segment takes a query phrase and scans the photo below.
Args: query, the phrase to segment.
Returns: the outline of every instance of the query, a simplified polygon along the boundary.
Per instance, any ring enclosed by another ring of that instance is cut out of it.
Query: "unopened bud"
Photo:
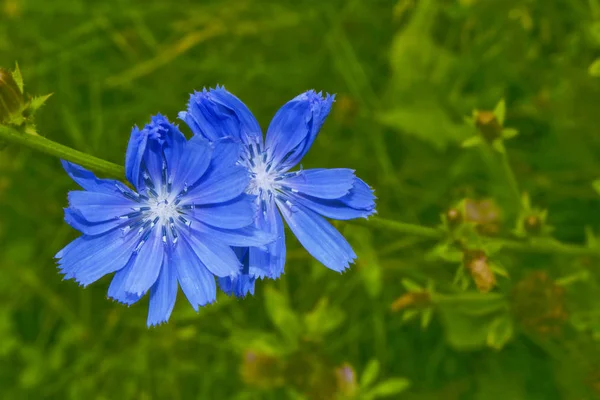
[[[526,217],[524,221],[524,225],[525,229],[528,233],[535,234],[536,234],[540,233],[542,225],[542,221],[539,217],[534,215],[529,215],[531,216]]]
[[[481,132],[482,136],[490,143],[497,139],[501,137],[502,131],[502,127],[496,116],[493,112],[489,111],[477,111],[475,115],[475,120],[477,129]]]
[[[463,215],[462,214],[458,209],[454,208],[450,208],[446,213],[446,218],[448,225],[452,228],[456,227],[457,226],[461,223],[463,219]]]
[[[421,308],[426,306],[430,304],[431,298],[430,292],[422,291],[420,292],[410,292],[405,294],[394,301],[391,306],[392,311],[395,312],[408,308]]]
[[[483,293],[489,292],[496,284],[496,278],[488,263],[487,255],[482,250],[469,250],[464,253],[463,260],[465,267],[471,275],[479,291]]]
[[[24,100],[23,95],[13,77],[12,73],[6,69],[0,68],[0,123],[6,122],[14,114],[18,112],[23,108]]]

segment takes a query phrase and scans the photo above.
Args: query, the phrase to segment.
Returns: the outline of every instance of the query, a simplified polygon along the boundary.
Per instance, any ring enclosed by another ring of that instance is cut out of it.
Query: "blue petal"
[[[294,204],[301,204],[305,207],[325,217],[337,220],[348,220],[363,217],[361,218],[366,218],[376,212],[374,208],[364,209],[357,209],[350,207],[345,203],[340,200],[335,200],[321,199],[308,196],[291,194],[289,197],[290,201]]]
[[[132,263],[130,259],[130,262],[122,269],[116,272],[112,280],[108,290],[108,297],[120,302],[121,303],[129,305],[133,304],[143,297],[145,293],[139,294],[135,294],[127,292],[125,284],[126,280],[130,273]]]
[[[86,220],[76,209],[71,208],[67,208],[64,210],[65,214],[65,222],[85,235],[98,235],[119,227],[127,223],[127,220],[119,219],[114,219],[103,222],[93,223]]]
[[[218,277],[234,276],[238,275],[241,265],[236,255],[231,247],[213,239],[207,235],[197,234],[186,235],[185,240],[195,254],[209,271]]]
[[[242,298],[249,294],[254,296],[256,278],[245,274],[233,278],[229,277],[223,278],[218,279],[221,290],[229,296],[234,295],[237,297]]]
[[[267,277],[274,279],[278,278],[283,272],[286,258],[286,250],[284,226],[281,216],[275,205],[273,199],[262,207],[256,218],[255,224],[257,228],[269,233],[277,239],[266,246],[266,249],[257,247],[249,247],[249,275],[262,278]]]
[[[129,141],[126,153],[125,170],[127,180],[135,187],[139,190],[140,188],[139,182],[141,175],[140,169],[144,153],[147,145],[148,135],[139,131],[139,129],[136,125],[132,130]]]
[[[349,169],[338,168],[336,169],[311,169],[299,171],[293,175],[281,181],[282,184],[296,191],[306,195],[324,199],[336,199],[344,196],[348,194],[353,185],[354,177],[354,171]]]
[[[67,280],[73,278],[79,283],[86,286],[96,281],[105,275],[119,270],[125,267],[131,257],[136,242],[129,237],[123,238],[120,231],[116,230],[107,234],[93,237],[87,236],[83,236],[77,239],[64,249],[60,254],[59,267]]]
[[[174,248],[173,255],[173,264],[176,268],[178,281],[183,291],[194,310],[198,311],[198,307],[214,302],[216,299],[216,286],[214,277],[206,268],[184,240],[183,240]]]
[[[177,171],[178,166],[186,141],[186,139],[176,126],[170,123],[167,118],[159,114],[151,118],[151,122],[144,127],[141,131],[134,128],[131,136],[126,158],[126,173],[132,184],[140,191],[144,186],[143,179],[144,167],[147,169],[151,177],[152,181],[159,191],[162,185],[163,171],[165,163],[171,175]],[[140,152],[142,155],[140,159]]]
[[[178,167],[176,174],[173,179],[172,190],[175,193],[179,193],[185,186],[192,187],[206,172],[211,162],[213,149],[210,144],[200,136],[196,136],[187,142]]]
[[[218,170],[214,170],[208,178],[203,180],[183,198],[182,204],[211,204],[228,201],[237,197],[244,192],[250,181],[250,176],[248,170],[241,166],[231,166]]]
[[[140,205],[122,196],[97,192],[79,191],[72,191],[68,193],[69,206],[76,209],[83,218],[92,223],[112,220],[124,215],[132,212],[135,207]]]
[[[133,294],[140,295],[148,291],[158,278],[159,273],[164,260],[164,246],[162,239],[161,230],[156,228],[151,228],[152,230],[144,243],[140,242],[141,246],[131,261],[131,268],[124,284],[125,291]]]
[[[147,326],[159,325],[164,322],[168,321],[174,307],[176,300],[178,286],[176,272],[174,266],[169,263],[165,262],[161,270],[158,280],[151,289],[150,294],[149,309],[147,321]]]
[[[250,180],[250,175],[247,169],[237,164],[240,156],[241,148],[239,144],[225,140],[216,141],[211,163],[206,173],[202,178],[184,197],[182,204],[210,204],[228,201],[235,198],[245,191]]]
[[[327,267],[335,271],[341,272],[346,269],[356,256],[351,247],[341,234],[329,223],[325,219],[314,212],[301,205],[294,205],[293,209],[287,204],[278,200],[277,203],[288,225],[300,242],[310,254]]]
[[[269,233],[251,226],[247,226],[242,228],[232,230],[214,227],[198,221],[191,228],[205,235],[209,235],[214,239],[231,246],[243,247],[254,246],[263,246],[275,240],[275,237]]]
[[[376,197],[373,195],[373,191],[365,182],[360,179],[356,177],[354,180],[352,188],[348,194],[339,200],[352,208],[369,210],[375,208],[375,201]]]
[[[286,170],[296,165],[309,150],[330,110],[335,97],[327,94],[324,99],[321,93],[317,94],[314,90],[310,90],[296,97],[284,105],[275,115],[268,129],[266,137],[266,147],[272,162],[281,170]]]
[[[236,198],[227,202],[203,206],[198,206],[191,210],[193,218],[205,224],[220,228],[229,229],[239,229],[250,225],[254,222],[255,208],[252,197],[246,194],[242,194]]]
[[[95,176],[93,172],[87,170],[75,164],[62,160],[61,161],[63,167],[70,177],[80,186],[87,191],[109,194],[116,194],[118,195],[123,192],[133,193],[132,191],[119,181],[107,179],[100,179]]]
[[[190,96],[187,112],[181,112],[178,117],[186,122],[195,135],[201,135],[210,141],[225,137],[230,137],[247,144],[262,141],[262,133],[258,123],[250,111],[243,102],[222,87],[196,92]]]

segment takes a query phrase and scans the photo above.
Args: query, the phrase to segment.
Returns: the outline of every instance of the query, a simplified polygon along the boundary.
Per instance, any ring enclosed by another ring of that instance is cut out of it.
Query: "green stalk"
[[[23,133],[14,128],[0,124],[0,141],[16,144],[36,150],[77,164],[85,168],[99,173],[108,176],[116,178],[124,178],[124,167],[95,157],[60,144],[40,136]]]
[[[535,253],[560,254],[576,256],[600,256],[600,250],[595,248],[591,248],[578,245],[564,243],[554,240],[550,241],[537,241],[527,242],[508,239],[492,238],[487,239],[489,243],[501,245],[504,249],[517,252],[530,253]],[[390,231],[403,234],[419,236],[431,239],[443,239],[446,234],[443,230],[412,224],[389,220],[378,217],[371,217],[367,220],[363,219],[359,219],[347,221],[348,223],[378,229]]]

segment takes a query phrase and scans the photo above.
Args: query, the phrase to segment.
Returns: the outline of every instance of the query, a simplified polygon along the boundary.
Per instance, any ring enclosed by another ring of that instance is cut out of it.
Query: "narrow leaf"
[[[467,148],[474,147],[482,143],[482,138],[479,136],[473,136],[469,138],[462,142],[461,146],[464,148]]]
[[[371,359],[366,366],[361,376],[360,381],[360,387],[365,388],[369,387],[377,378],[379,374],[380,366],[380,362],[376,359]]]
[[[376,398],[388,397],[391,396],[396,395],[406,390],[410,385],[410,381],[405,378],[391,378],[379,384],[367,393],[367,397]]]
[[[19,68],[18,63],[16,63],[14,72],[12,70],[12,75],[14,80],[23,95],[24,87],[22,75]]]
[[[501,99],[496,106],[493,112],[493,113],[501,126],[504,124],[506,107],[505,104],[505,100]]]

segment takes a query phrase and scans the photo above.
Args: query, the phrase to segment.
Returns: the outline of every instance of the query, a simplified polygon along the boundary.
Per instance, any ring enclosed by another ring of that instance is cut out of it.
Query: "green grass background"
[[[337,94],[337,103],[302,166],[307,167],[351,167],[377,191],[379,217],[432,226],[440,224],[440,214],[463,198],[493,198],[501,210],[500,235],[510,237],[517,215],[503,170],[479,149],[462,149],[459,144],[476,131],[462,120],[476,109],[492,109],[501,98],[507,99],[506,125],[521,132],[505,144],[519,184],[537,206],[549,210],[548,222],[560,240],[583,244],[585,226],[592,231],[600,228],[600,200],[590,183],[600,177],[600,80],[587,70],[600,54],[600,0],[285,0],[170,1],[166,0],[0,0],[0,65],[11,69],[18,60],[29,94],[55,93],[37,116],[38,132],[50,139],[116,163],[122,163],[131,126],[144,124],[158,111],[174,120],[193,90],[222,84],[248,104],[265,130],[278,107],[301,92],[311,88]],[[489,321],[457,322],[437,309],[427,329],[389,310],[392,302],[407,292],[400,280],[407,277],[452,292],[452,280],[458,264],[423,257],[436,244],[421,238],[347,224],[338,224],[359,254],[358,264],[340,276],[313,261],[290,234],[286,275],[279,281],[259,282],[255,296],[241,301],[220,296],[215,304],[195,313],[181,295],[168,325],[146,329],[147,298],[130,308],[106,300],[108,277],[85,289],[60,278],[52,256],[78,234],[62,221],[67,192],[76,188],[54,158],[11,146],[0,153],[0,399],[314,399],[345,398],[333,372],[345,362],[353,367],[365,393],[388,379],[389,399],[592,399],[600,397],[600,320],[598,259],[500,251],[497,258],[511,276],[499,279],[498,294],[510,296],[512,288],[534,270],[544,270],[554,282],[575,275],[559,302],[569,315],[557,337],[522,327],[554,301],[536,283],[524,302],[510,309],[515,330],[501,351],[480,343],[478,331],[489,327]],[[390,388],[404,377],[411,386],[398,394]]]

